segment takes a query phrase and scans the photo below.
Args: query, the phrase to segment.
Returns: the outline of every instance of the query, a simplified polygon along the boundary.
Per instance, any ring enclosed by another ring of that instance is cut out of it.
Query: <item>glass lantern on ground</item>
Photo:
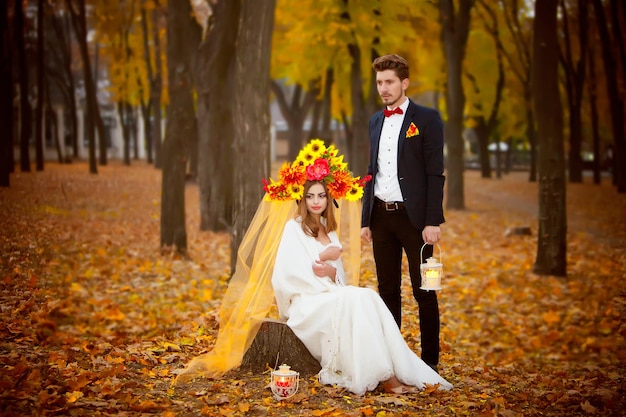
[[[299,373],[290,369],[290,366],[283,364],[278,369],[271,372],[271,382],[270,384],[272,392],[277,400],[283,400],[291,397],[296,394],[299,387]]]
[[[427,258],[424,264],[422,257],[423,249],[428,244],[424,244],[421,249],[420,256],[421,263],[420,266],[420,271],[422,284],[420,289],[428,291],[431,290],[441,290],[441,280],[443,276],[443,264],[437,261],[437,258],[431,257]],[[442,258],[440,245],[436,245],[439,249],[440,257]]]

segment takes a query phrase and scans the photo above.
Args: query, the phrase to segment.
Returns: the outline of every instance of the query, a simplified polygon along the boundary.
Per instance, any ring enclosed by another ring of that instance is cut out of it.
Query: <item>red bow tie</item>
[[[385,117],[389,117],[394,114],[403,114],[403,110],[399,107],[394,108],[396,109],[391,110],[385,109],[383,110],[384,112]]]

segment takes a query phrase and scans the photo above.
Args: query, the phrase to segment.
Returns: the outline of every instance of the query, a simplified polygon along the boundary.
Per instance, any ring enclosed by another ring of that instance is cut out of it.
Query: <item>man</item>
[[[437,371],[439,357],[439,339],[440,319],[436,292],[421,290],[420,255],[424,242],[428,244],[423,250],[423,259],[432,256],[433,245],[439,241],[441,236],[440,226],[445,220],[443,214],[443,189],[445,178],[443,174],[443,124],[437,111],[416,104],[406,97],[405,92],[409,85],[409,69],[407,60],[394,54],[376,58],[372,65],[375,71],[378,92],[386,109],[373,115],[369,122],[370,148],[370,160],[368,172],[373,178],[364,189],[361,237],[368,242],[373,242],[373,250],[379,285],[379,293],[392,313],[399,327],[401,323],[401,281],[402,249],[406,252],[414,297],[418,303],[421,338],[421,358]]]

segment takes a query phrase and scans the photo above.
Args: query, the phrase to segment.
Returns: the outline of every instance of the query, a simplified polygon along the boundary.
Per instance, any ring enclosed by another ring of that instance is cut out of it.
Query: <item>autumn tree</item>
[[[5,129],[0,140],[0,187],[8,187],[10,184],[10,173],[13,167],[13,119],[12,115],[13,109],[13,95],[12,58],[11,40],[8,15],[9,11],[9,7],[2,7],[0,11],[0,123]]]
[[[439,4],[443,46],[445,52],[447,75],[446,95],[447,113],[448,118],[445,127],[447,150],[447,168],[448,172],[447,189],[447,207],[451,209],[465,209],[463,170],[464,172],[464,141],[463,134],[465,103],[465,96],[462,79],[463,73],[463,65],[470,26],[470,13],[475,0],[440,0]]]
[[[14,32],[15,36],[19,83],[20,133],[20,167],[22,172],[30,172],[30,147],[29,145],[32,133],[32,110],[29,98],[30,89],[29,84],[29,69],[27,65],[24,30],[25,32],[25,19],[23,5],[22,1],[14,1]]]
[[[37,28],[37,78],[36,82],[37,88],[37,93],[36,122],[35,143],[36,167],[37,171],[44,171],[44,157],[43,152],[45,112],[44,111],[46,101],[45,94],[46,88],[45,83],[44,46],[45,42],[44,37],[44,0],[37,0],[37,18],[36,22]]]
[[[346,7],[340,16],[348,27],[351,36],[346,46],[350,57],[350,77],[351,121],[351,125],[347,130],[347,146],[350,151],[348,158],[354,172],[366,172],[368,164],[369,147],[363,145],[369,136],[369,129],[368,120],[375,109],[368,107],[367,96],[369,92],[372,97],[375,90],[373,71],[371,67],[363,68],[362,61],[368,58],[370,63],[379,55],[374,48],[374,44],[379,42],[376,26],[365,40],[365,46],[359,43],[359,37],[354,27],[359,27],[355,23],[359,21],[362,15],[372,13],[374,22],[380,13],[378,9],[365,10],[363,14],[349,7],[349,0],[343,0]]]
[[[615,147],[614,182],[619,193],[626,193],[626,137],[626,127],[624,126],[625,108],[623,89],[626,65],[626,52],[624,48],[624,42],[621,36],[620,21],[617,16],[612,16],[613,20],[609,25],[602,0],[592,0],[596,24],[601,42],[601,46],[605,76],[606,87],[608,94],[611,118],[611,128]],[[613,11],[618,12],[618,0],[611,0],[610,4]],[[622,79],[622,86],[620,91],[620,75]],[[611,36],[610,27],[612,27],[614,36]],[[621,65],[621,71],[617,71]],[[618,53],[616,58],[615,49]]]
[[[78,158],[78,122],[77,118],[76,85],[73,74],[72,67],[73,60],[72,51],[71,21],[64,7],[58,4],[45,4],[48,9],[48,25],[50,29],[45,39],[47,56],[46,62],[49,84],[54,85],[61,95],[65,105],[68,124],[66,128],[69,132],[72,150],[71,157],[66,151],[65,158]],[[66,139],[60,138],[61,142]]]
[[[269,174],[270,117],[269,112],[271,38],[274,20],[275,0],[261,0],[256,2],[246,1],[242,2],[241,19],[237,39],[235,74],[234,107],[234,140],[233,145],[235,157],[233,161],[234,199],[233,226],[231,234],[231,271],[235,267],[237,251],[247,228],[263,195],[259,180]]]
[[[543,275],[565,276],[567,272],[566,263],[566,186],[563,135],[563,121],[558,82],[558,55],[553,52],[558,48],[557,33],[557,8],[558,0],[535,0],[535,18],[533,26],[533,62],[542,62],[532,68],[532,89],[535,112],[537,116],[539,139],[538,167],[539,179],[539,222],[537,254],[533,272]]]
[[[169,103],[167,111],[167,120],[165,138],[163,145],[163,163],[161,209],[161,237],[160,242],[162,247],[172,247],[182,254],[187,252],[187,236],[185,222],[185,178],[189,152],[189,138],[195,131],[195,115],[193,99],[193,85],[191,63],[191,57],[195,47],[192,42],[197,25],[193,18],[189,0],[168,0],[167,37],[167,58]]]
[[[306,108],[313,109],[311,133],[317,133],[320,117],[322,121],[321,135],[327,140],[331,138],[330,127],[332,119],[342,122],[347,150],[346,156],[354,173],[364,173],[367,167],[368,149],[368,118],[380,107],[371,63],[376,56],[383,53],[398,53],[408,57],[418,55],[422,51],[414,52],[416,33],[412,18],[419,15],[419,9],[412,0],[405,0],[366,2],[343,0],[302,0],[296,4],[286,0],[279,0],[277,8],[272,60],[272,78],[287,86],[292,95],[286,93],[282,110],[284,118],[295,128],[301,130]],[[301,147],[300,143],[295,145],[290,144],[290,157],[294,156]],[[290,136],[294,144],[301,135],[296,133]],[[320,101],[310,107],[311,96]],[[415,86],[423,83],[417,82],[411,88],[415,90]],[[281,93],[274,87],[275,94]],[[292,59],[296,53],[299,59]]]
[[[143,43],[143,54],[145,62],[146,76],[145,80],[139,80],[140,88],[140,101],[144,130],[146,158],[147,162],[151,164],[154,160],[153,154],[154,144],[154,133],[151,114],[153,109],[153,101],[154,101],[152,85],[155,79],[155,75],[153,60],[153,48],[151,48],[151,33],[148,28],[149,22],[153,25],[156,23],[151,20],[152,14],[149,7],[153,5],[145,0],[141,0],[140,15],[141,31],[141,35]]]
[[[589,52],[587,59],[587,63],[589,75],[587,86],[588,104],[589,108],[592,138],[593,152],[595,156],[593,163],[593,182],[598,185],[601,184],[600,145],[600,119],[598,107],[598,87],[599,87],[597,74],[594,43],[590,41]]]
[[[529,181],[536,182],[537,160],[537,139],[535,113],[534,114],[531,86],[531,72],[532,50],[531,46],[532,30],[531,3],[515,0],[498,0],[498,7],[494,9],[498,10],[503,16],[505,30],[502,31],[503,41],[498,43],[498,47],[510,71],[509,91],[514,91],[514,87],[520,90],[523,98],[518,108],[524,109],[526,136],[530,149],[529,156],[530,160]],[[515,86],[511,81],[516,80]],[[486,0],[483,4],[487,4]]]
[[[295,160],[303,142],[303,136],[304,122],[316,100],[319,90],[315,81],[311,81],[309,86],[306,90],[299,84],[284,87],[275,80],[271,80],[271,91],[273,92],[281,112],[287,123],[288,127],[288,160]],[[291,97],[287,97],[290,91]]]
[[[135,1],[108,1],[97,4],[99,12],[107,18],[101,19],[94,19],[99,40],[103,45],[101,52],[109,58],[109,74],[112,86],[113,98],[116,102],[118,117],[121,125],[123,144],[123,164],[130,165],[130,157],[133,126],[136,122],[134,109],[146,97],[139,97],[140,92],[147,96],[148,90],[141,90],[141,79],[144,72],[142,68],[138,70],[138,66],[144,64],[143,56],[140,52],[141,38],[135,34],[134,24],[139,14],[138,5]],[[137,141],[135,137],[135,146]]]
[[[141,0],[141,24],[146,72],[147,79],[143,80],[141,88],[149,91],[148,97],[142,101],[142,112],[143,112],[147,161],[154,164],[156,168],[161,168],[162,122],[163,83],[161,35],[163,10],[158,0]],[[147,96],[143,93],[142,98]]]
[[[233,161],[235,156],[233,147],[234,129],[233,119],[234,115],[233,101],[225,98],[232,97],[234,93],[236,42],[239,25],[241,6],[241,0],[217,1],[213,8],[211,23],[207,35],[198,48],[195,72],[198,95],[197,117],[198,123],[198,180],[200,197],[200,230],[224,231],[232,226],[234,185],[232,181],[234,176]]]
[[[105,138],[104,129],[99,116],[99,107],[97,99],[96,91],[87,41],[87,22],[85,0],[66,0],[79,46],[80,54],[82,59],[84,84],[86,99],[86,128],[88,136],[89,168],[89,172],[93,174],[97,174],[96,150],[96,128],[98,131],[98,138],[102,144]],[[99,150],[102,163],[102,145]],[[106,162],[106,154],[104,158]],[[106,153],[106,146],[104,149]]]
[[[479,159],[482,178],[491,178],[491,167],[489,151],[489,139],[495,134],[500,118],[499,112],[505,85],[505,73],[503,57],[498,44],[501,43],[499,23],[497,13],[485,0],[479,0],[476,12],[484,31],[474,30],[474,42],[469,42],[470,48],[474,47],[476,51],[489,51],[488,58],[479,59],[476,54],[471,55],[477,58],[466,64],[465,75],[469,82],[469,95],[472,108],[468,110],[468,116],[473,119],[474,127],[478,141]],[[496,138],[496,177],[501,178],[501,164],[500,139]],[[492,80],[496,79],[495,86]],[[489,44],[485,44],[488,40]]]
[[[587,62],[587,56],[589,38],[588,29],[588,0],[580,0],[566,8],[565,0],[559,0],[562,29],[562,42],[559,48],[559,58],[564,74],[568,113],[569,135],[568,171],[570,182],[578,183],[582,182],[582,160],[581,156],[582,136],[582,124],[581,115],[583,103],[583,96]],[[600,155],[595,155],[596,160]]]

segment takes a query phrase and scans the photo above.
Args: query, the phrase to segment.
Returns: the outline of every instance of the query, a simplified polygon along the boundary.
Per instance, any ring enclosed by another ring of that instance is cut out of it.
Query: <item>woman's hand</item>
[[[333,282],[335,281],[337,272],[336,268],[330,265],[323,261],[319,260],[315,260],[315,262],[313,265],[313,271],[316,276],[321,278],[326,277],[330,277]]]
[[[337,246],[329,246],[323,251],[319,254],[320,260],[320,261],[324,262],[325,261],[333,261],[338,260],[342,252],[342,248]]]

